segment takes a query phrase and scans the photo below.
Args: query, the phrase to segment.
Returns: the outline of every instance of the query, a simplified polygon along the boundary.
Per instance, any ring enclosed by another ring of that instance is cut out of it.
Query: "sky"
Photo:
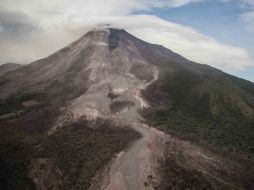
[[[110,24],[112,27],[124,29],[136,36],[151,43],[160,44],[180,54],[189,59],[203,64],[207,64],[229,73],[254,82],[254,0],[43,0],[0,0],[0,64],[10,62],[26,64],[49,55],[72,42],[88,31],[102,24]]]

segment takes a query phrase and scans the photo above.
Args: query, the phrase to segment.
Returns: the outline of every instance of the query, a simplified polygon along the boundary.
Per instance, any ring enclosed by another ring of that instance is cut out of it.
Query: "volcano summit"
[[[254,121],[254,83],[234,77],[212,67],[192,62],[162,46],[147,43],[122,30],[104,27],[92,30],[73,43],[46,58],[7,71],[0,76],[0,107],[1,189],[57,189],[67,189],[144,190],[155,189],[253,189]]]

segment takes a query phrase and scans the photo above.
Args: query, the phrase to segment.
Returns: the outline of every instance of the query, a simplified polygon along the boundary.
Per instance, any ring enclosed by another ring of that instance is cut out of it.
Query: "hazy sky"
[[[114,27],[123,28],[140,38],[149,42],[160,44],[194,61],[201,63],[205,63],[241,77],[254,81],[254,0],[42,0],[0,0],[0,65],[7,62],[24,63],[29,63],[39,58],[45,57],[76,39],[92,28],[99,24],[108,23]]]

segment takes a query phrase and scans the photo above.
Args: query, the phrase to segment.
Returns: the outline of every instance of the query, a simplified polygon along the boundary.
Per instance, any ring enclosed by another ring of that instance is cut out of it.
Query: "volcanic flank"
[[[253,176],[252,159],[254,152],[254,120],[254,84],[229,75],[209,66],[192,62],[162,46],[150,44],[135,37],[123,30],[108,28],[96,28],[68,46],[45,58],[24,66],[9,70],[0,76],[0,116],[1,176],[0,189],[98,189],[115,190],[170,189],[251,189],[253,185]]]

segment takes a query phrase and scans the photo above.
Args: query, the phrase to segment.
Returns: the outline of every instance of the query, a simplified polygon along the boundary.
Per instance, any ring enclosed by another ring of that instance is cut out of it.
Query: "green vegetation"
[[[34,110],[24,115],[24,117],[13,120],[6,120],[0,121],[0,184],[0,189],[9,190],[21,190],[25,189],[30,190],[35,190],[35,185],[28,174],[31,168],[31,162],[40,159],[45,159],[51,160],[55,167],[53,170],[49,170],[47,175],[53,177],[49,179],[42,175],[40,180],[45,182],[50,190],[52,183],[62,184],[58,189],[86,189],[90,186],[91,178],[95,175],[98,170],[102,169],[115,154],[125,149],[133,141],[140,137],[138,133],[127,127],[113,127],[111,123],[107,121],[98,121],[90,127],[86,121],[80,121],[76,123],[65,126],[58,130],[52,135],[48,137],[47,134],[48,126],[52,126],[52,123],[58,113],[51,107],[44,106],[42,110]],[[54,172],[58,168],[63,175],[57,178]]]
[[[218,171],[218,175],[227,178],[233,182],[235,181],[249,189],[253,189],[253,178],[254,134],[254,84],[225,74],[221,72],[212,72],[212,70],[197,72],[183,66],[175,64],[169,64],[161,73],[160,79],[147,88],[143,93],[144,97],[151,102],[152,107],[143,111],[144,117],[154,126],[170,134],[186,140],[193,141],[203,147],[209,147],[217,153],[233,160],[242,167],[239,171],[226,169]],[[159,189],[165,190],[170,189],[232,189],[232,185],[228,187],[204,174],[194,167],[189,167],[180,162],[182,156],[176,157],[172,154],[165,153],[165,162],[161,164],[162,180]]]
[[[9,190],[25,190],[23,189],[32,190],[36,189],[31,178],[27,177],[28,168],[30,164],[30,160],[33,156],[33,151],[32,147],[37,144],[42,137],[37,135],[30,135],[23,132],[21,123],[17,123],[15,124],[11,122],[0,122],[0,156],[0,189]]]
[[[165,119],[160,112],[156,113],[155,119],[161,123],[168,126],[167,131],[176,133],[180,135],[185,135],[192,139],[197,141],[204,140],[208,143],[225,148],[232,150],[236,149],[253,154],[254,152],[254,142],[253,138],[254,134],[251,124],[247,123],[241,123],[234,120],[226,120],[218,121],[210,119],[202,120],[198,118],[191,115],[187,115],[180,111],[175,113],[170,111],[166,112],[169,116]]]
[[[178,70],[155,83],[154,87],[150,87],[144,94],[151,101],[160,106],[154,107],[153,109],[145,111],[145,117],[163,130],[183,136],[184,136],[193,140],[202,141],[230,150],[239,150],[254,155],[254,120],[253,116],[254,111],[253,107],[254,103],[251,98],[251,94],[244,93],[223,75],[200,74],[183,69],[182,70]],[[248,83],[248,89],[254,88],[254,84]],[[160,100],[151,97],[162,97]]]
[[[176,162],[177,161],[173,159],[169,156],[165,158],[166,160],[162,168],[162,180],[160,184],[158,189],[163,190],[173,190],[171,189],[178,190],[189,189],[189,190],[193,189],[198,190],[213,190],[218,189],[215,184],[213,184],[205,177],[204,177],[202,173],[195,170],[192,170],[186,169],[182,166]]]
[[[8,117],[0,120],[0,153],[1,157],[0,166],[0,189],[11,190],[35,189],[32,179],[27,176],[31,160],[35,158],[35,152],[34,148],[47,136],[47,131],[58,115],[58,105],[50,105],[47,101],[47,97],[45,94],[31,93],[16,93],[0,104],[0,115],[12,113],[22,112],[21,114],[17,114],[13,117]],[[24,106],[23,102],[31,101],[40,102],[40,104],[36,104],[36,106]]]
[[[138,133],[127,127],[125,128],[112,128],[110,123],[106,121],[97,121],[93,128],[89,127],[86,121],[82,121],[62,128],[51,136],[42,144],[43,150],[39,153],[38,157],[49,158],[54,161],[54,165],[58,166],[63,173],[62,180],[62,185],[60,189],[88,189],[90,185],[92,177],[107,164],[114,154],[123,150],[133,141],[140,137]]]
[[[4,102],[0,103],[0,115],[2,115],[10,113],[16,113],[24,109],[24,106],[21,104],[26,101],[38,99],[42,97],[42,94],[16,94],[11,96]]]
[[[0,161],[0,188],[3,189],[8,190],[8,189],[12,190],[35,189],[35,187],[32,180],[27,176],[27,170],[29,163],[29,156],[28,156],[31,152],[31,151],[27,145],[23,143],[17,142],[8,142],[8,144],[1,143],[0,148],[0,152],[1,156]]]
[[[0,156],[1,154],[0,163],[0,189],[11,190],[22,190],[26,189],[31,190],[35,189],[32,179],[28,177],[28,169],[30,165],[31,160],[35,158],[36,154],[34,147],[36,147],[47,136],[46,132],[47,132],[49,126],[51,126],[55,116],[59,114],[51,107],[46,106],[39,109],[33,109],[25,113],[20,117],[0,121]]]
[[[252,94],[253,96],[254,94],[254,86],[252,82],[246,80],[230,75],[226,74],[227,77],[235,83],[233,84],[235,84],[242,89]]]

